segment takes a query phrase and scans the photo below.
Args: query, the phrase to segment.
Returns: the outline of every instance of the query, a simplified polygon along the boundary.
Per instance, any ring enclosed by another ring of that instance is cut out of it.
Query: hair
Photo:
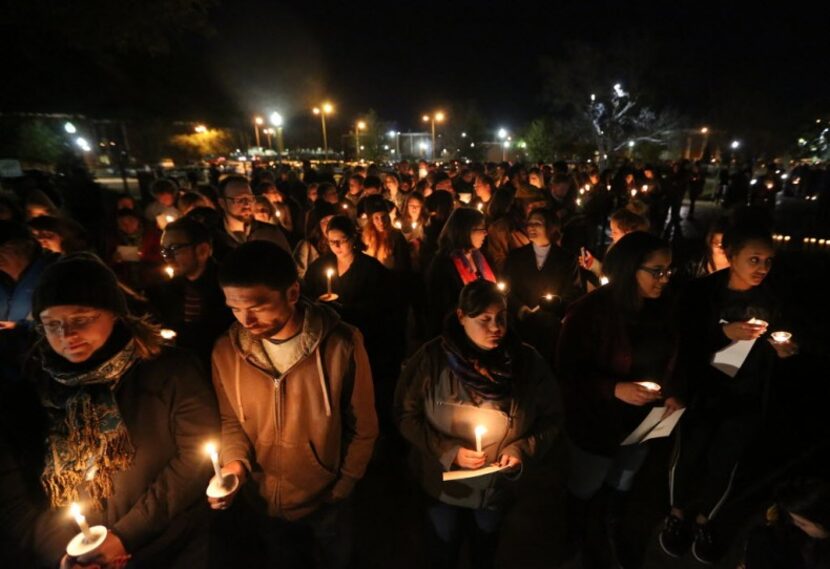
[[[800,478],[786,482],[777,491],[777,503],[779,507],[788,512],[805,518],[826,530],[830,530],[830,485],[827,481],[816,478]]]
[[[277,184],[273,181],[266,180],[258,182],[253,190],[256,195],[260,196],[264,194],[272,188],[281,194],[282,193],[277,186]]]
[[[400,184],[401,178],[394,172],[388,172],[390,173],[386,173],[386,179],[395,179],[399,186]]]
[[[0,245],[4,245],[8,244],[21,254],[31,260],[41,249],[40,245],[24,224],[14,221],[5,221],[0,221]]]
[[[610,281],[610,285],[616,304],[623,312],[628,314],[637,312],[641,305],[636,276],[637,272],[647,258],[659,251],[671,251],[670,245],[665,241],[649,233],[637,231],[626,235],[617,242],[608,252],[605,259],[603,268]]]
[[[354,173],[348,177],[349,181],[353,180],[358,181],[363,187],[364,181],[365,179],[363,175],[358,173]],[[357,169],[355,169],[355,172],[357,172]]]
[[[610,220],[614,222],[619,227],[622,232],[627,234],[638,231],[648,231],[649,227],[649,222],[647,218],[626,208],[620,208],[611,215]]]
[[[429,216],[426,206],[426,200],[422,194],[413,191],[408,194],[404,200],[402,210],[400,213],[402,223],[406,224],[410,224],[414,221],[422,225],[428,220]],[[414,220],[410,218],[408,208],[409,203],[414,200],[421,203],[422,207],[420,217]]]
[[[774,245],[770,231],[764,226],[758,223],[754,223],[749,221],[737,223],[726,229],[723,238],[723,245],[728,257],[733,258],[749,243],[754,241],[762,243],[770,248],[774,248]]]
[[[494,181],[492,177],[488,175],[484,174],[479,174],[477,177],[480,182],[487,185],[489,187],[491,194],[491,198],[495,194],[497,189]]]
[[[270,201],[268,198],[262,195],[257,195],[255,198],[256,205],[263,206],[267,208],[269,212],[269,219],[273,218],[276,214],[276,209],[274,205]]]
[[[475,318],[481,314],[492,305],[497,304],[506,308],[507,304],[507,300],[505,294],[499,291],[495,283],[482,279],[477,279],[464,286],[459,295],[457,307],[464,316]]]
[[[3,192],[0,196],[0,214],[3,214],[0,220],[9,221],[21,221],[23,218],[23,214],[17,197],[13,194]]]
[[[274,290],[284,292],[291,286],[298,281],[298,272],[293,259],[290,254],[277,245],[269,241],[255,240],[243,244],[230,252],[220,267],[218,279],[221,287],[231,286],[250,287],[262,285]]]
[[[372,219],[374,213],[385,213],[388,215],[389,209],[387,205],[387,201],[380,195],[372,195],[365,198],[364,204],[364,208],[370,219],[363,227],[362,232],[362,241],[366,248],[365,252],[371,256],[376,258],[382,261],[392,254],[393,246],[393,231],[387,230],[382,232],[378,231]]]
[[[187,216],[178,219],[168,224],[165,228],[165,232],[174,231],[178,231],[187,235],[187,240],[194,244],[207,243],[211,243],[211,234],[207,227],[201,222],[191,217]]]
[[[352,245],[355,250],[359,250],[363,244],[357,237],[357,228],[351,218],[345,215],[340,214],[332,218],[329,223],[327,230],[327,232],[334,230],[340,230],[352,243]]]
[[[48,231],[54,233],[60,237],[61,241],[61,248],[64,253],[71,253],[85,250],[89,248],[87,233],[82,226],[73,220],[65,218],[46,216],[42,216],[31,219],[28,223],[30,229],[36,231]]]
[[[473,228],[485,222],[484,215],[476,209],[468,208],[458,208],[451,213],[446,223],[439,236],[439,251],[446,253],[457,250],[468,250],[472,248],[471,235]]]
[[[250,186],[249,180],[245,176],[233,174],[225,177],[221,180],[218,190],[219,197],[224,198],[227,194],[227,187],[234,185],[241,185]]]
[[[376,189],[380,191],[383,185],[380,178],[374,175],[368,175],[363,181],[363,185],[364,189],[369,188]]]
[[[154,196],[165,193],[170,194],[175,194],[179,191],[176,182],[169,178],[161,178],[153,182],[151,188],[151,192]]]
[[[546,233],[551,243],[557,244],[561,238],[562,226],[560,218],[554,214],[552,210],[546,207],[539,207],[532,209],[528,215],[528,222],[533,215],[542,217],[544,221]]]
[[[425,198],[425,206],[431,219],[431,224],[433,221],[443,225],[452,213],[454,205],[452,195],[447,192],[434,192]]]
[[[306,226],[306,240],[318,253],[322,254],[328,251],[328,246],[326,237],[320,229],[320,223],[323,218],[330,216],[336,216],[338,211],[335,205],[318,198],[310,212],[308,214]]]
[[[210,201],[206,197],[199,193],[194,191],[185,191],[180,194],[177,201],[177,204],[180,210],[184,210],[189,211],[201,204]]]
[[[488,216],[489,220],[497,220],[509,214],[515,198],[516,190],[512,185],[506,184],[496,189],[492,196],[487,208]]]

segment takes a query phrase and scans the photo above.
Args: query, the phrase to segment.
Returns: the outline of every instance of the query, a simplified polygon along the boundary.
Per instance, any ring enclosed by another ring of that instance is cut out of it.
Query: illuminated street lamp
[[[204,125],[195,125],[194,131],[199,134],[202,134],[207,132],[207,127]]]
[[[431,124],[432,143],[431,156],[431,160],[435,160],[436,131],[436,123],[441,123],[445,120],[445,116],[443,112],[438,111],[431,116],[429,115],[423,115],[422,120],[425,122],[430,122]]]
[[[367,128],[366,122],[362,120],[358,120],[355,126],[355,134],[356,152],[356,156],[360,156],[360,150],[363,148],[360,146],[359,135],[360,131]]]
[[[740,141],[736,140],[733,140],[730,145],[731,149],[735,150],[739,149],[741,145]]]
[[[260,116],[254,116],[254,125],[256,145],[258,148],[260,145],[260,134],[259,129],[264,123],[264,119]]]
[[[334,109],[331,103],[325,102],[319,107],[313,107],[313,114],[321,116],[321,123],[323,140],[324,154],[324,159],[326,159],[328,153],[327,138],[325,116],[333,113]]]
[[[278,112],[275,111],[270,114],[269,119],[274,128],[276,126],[277,140],[277,149],[281,157],[284,151],[283,136],[283,127],[284,121],[282,115]]]
[[[64,125],[64,129],[66,133],[71,134],[75,134],[77,131],[77,129],[72,122],[66,122]]]

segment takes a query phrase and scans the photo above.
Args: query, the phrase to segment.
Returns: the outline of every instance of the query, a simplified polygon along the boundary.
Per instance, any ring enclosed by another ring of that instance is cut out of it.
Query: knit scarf
[[[512,341],[507,337],[498,347],[491,350],[482,350],[472,343],[456,319],[449,319],[442,337],[441,345],[447,357],[451,372],[467,390],[473,400],[501,401],[511,396],[513,389],[514,363]]]
[[[115,355],[91,369],[80,371],[66,369],[54,354],[44,353],[48,348],[41,350],[44,370],[52,380],[40,397],[50,416],[50,423],[44,471],[41,480],[54,508],[64,507],[79,499],[80,489],[85,490],[93,509],[102,509],[101,501],[113,495],[113,475],[128,468],[133,462],[134,450],[117,405],[114,391],[120,379],[140,359],[132,337]]]
[[[472,251],[474,266],[471,266],[466,256],[460,251],[454,251],[449,255],[464,285],[479,279],[483,279],[492,282],[496,282],[495,276],[486,260],[480,251],[476,249]]]

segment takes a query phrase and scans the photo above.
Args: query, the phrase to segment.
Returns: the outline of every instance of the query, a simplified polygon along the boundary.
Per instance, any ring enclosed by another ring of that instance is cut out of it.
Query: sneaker
[[[705,565],[713,565],[717,560],[715,543],[710,524],[695,524],[694,533],[694,540],[691,548],[692,554],[696,560]]]
[[[675,558],[682,557],[689,549],[692,543],[692,535],[688,524],[685,520],[673,515],[668,515],[664,522],[664,525],[658,536],[658,540],[662,550],[668,555]]]

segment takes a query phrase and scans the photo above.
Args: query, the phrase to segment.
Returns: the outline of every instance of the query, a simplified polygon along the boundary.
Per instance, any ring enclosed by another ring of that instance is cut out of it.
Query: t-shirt
[[[268,357],[276,372],[281,375],[286,371],[288,371],[288,367],[294,363],[297,346],[301,337],[301,332],[292,337],[283,341],[263,340],[263,346]]]

